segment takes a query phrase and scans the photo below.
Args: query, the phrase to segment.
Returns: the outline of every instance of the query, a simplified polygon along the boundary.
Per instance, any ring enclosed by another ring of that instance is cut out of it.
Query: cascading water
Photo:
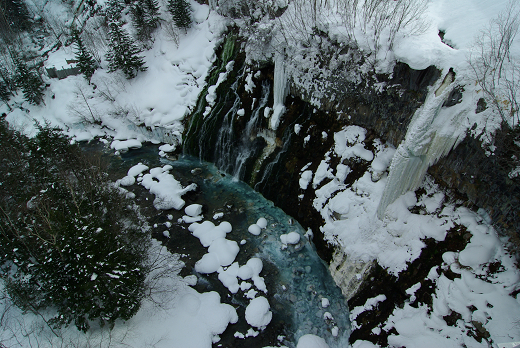
[[[234,125],[237,112],[241,106],[241,99],[237,92],[237,89],[240,81],[244,74],[244,70],[242,68],[237,78],[231,86],[230,90],[231,98],[233,102],[232,106],[226,111],[224,112],[220,123],[216,141],[214,145],[214,151],[213,158],[216,159],[215,163],[218,168],[226,172],[231,173],[233,172],[235,153],[238,149],[234,145],[236,137],[236,133]],[[219,118],[218,113],[222,113],[221,110],[214,110],[206,117],[211,118]]]
[[[398,147],[390,166],[390,171],[384,191],[377,210],[377,216],[382,220],[387,207],[401,195],[408,191],[417,189],[422,182],[429,167],[437,162],[440,158],[445,156],[456,144],[462,140],[464,133],[460,131],[460,119],[467,113],[466,109],[458,107],[451,109],[443,106],[451,92],[455,87],[454,74],[451,70],[443,80],[431,89],[422,107],[415,112],[404,140]]]
[[[262,90],[262,96],[257,107],[255,107],[243,133],[242,134],[236,157],[233,173],[233,176],[242,180],[245,178],[246,162],[251,159],[256,150],[253,142],[258,136],[262,136],[259,133],[262,119],[261,118],[261,111],[264,110],[267,105],[271,88],[269,83],[267,81],[263,81],[261,86]]]
[[[260,133],[260,129],[266,126],[266,121],[263,116],[269,100],[272,85],[266,80],[262,81],[260,97],[251,105],[250,110],[245,116],[245,109],[239,92],[246,73],[244,67],[239,64],[234,64],[233,71],[228,71],[229,75],[227,82],[221,82],[225,87],[220,89],[209,107],[204,103],[205,99],[201,98],[197,109],[193,116],[186,135],[184,147],[185,153],[196,156],[206,161],[214,163],[222,171],[233,174],[237,179],[246,180],[256,159],[265,147],[266,140]]]
[[[275,58],[274,82],[273,95],[274,99],[273,106],[273,113],[271,117],[269,126],[272,130],[276,130],[280,122],[281,117],[285,111],[285,100],[288,94],[289,90],[288,79],[285,68],[285,64],[283,54],[279,53],[276,53]]]

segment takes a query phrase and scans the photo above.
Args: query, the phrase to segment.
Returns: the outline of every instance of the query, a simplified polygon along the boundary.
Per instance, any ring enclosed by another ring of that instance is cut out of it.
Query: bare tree
[[[424,20],[423,15],[427,7],[427,0],[400,0],[396,1],[376,0],[339,0],[336,5],[336,10],[343,19],[348,38],[358,43],[361,38],[373,53],[377,53],[385,43],[390,51],[398,34],[405,35],[417,35],[423,33],[429,27],[429,23]],[[365,37],[359,37],[356,33],[356,29],[360,29]]]
[[[519,99],[518,95],[520,90],[520,63],[511,53],[511,47],[519,29],[520,23],[520,6],[515,0],[510,0],[505,10],[494,19],[490,21],[489,25],[480,33],[469,57],[469,62],[479,85],[482,89],[486,98],[500,115],[504,123],[512,127],[519,122]]]

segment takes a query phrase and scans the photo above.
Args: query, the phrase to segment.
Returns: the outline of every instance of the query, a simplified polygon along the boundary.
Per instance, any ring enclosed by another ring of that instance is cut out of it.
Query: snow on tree
[[[135,209],[122,193],[108,183],[107,176],[93,164],[96,158],[88,158],[57,129],[41,126],[37,136],[31,139],[9,128],[4,115],[0,120],[0,224],[0,275],[13,302],[23,310],[39,314],[46,308],[52,308],[53,318],[45,322],[55,328],[72,323],[85,332],[93,322],[111,325],[118,319],[129,320],[138,310],[147,287],[145,279],[148,271],[147,251],[150,245],[150,238],[143,222]]]
[[[75,27],[71,31],[73,40],[76,46],[76,50],[75,54],[78,61],[78,66],[81,72],[84,76],[86,80],[90,83],[91,78],[95,71],[98,65],[90,52],[86,48],[80,35],[79,31]]]
[[[144,64],[143,57],[138,55],[142,52],[136,45],[126,30],[122,27],[123,25],[121,21],[111,21],[109,24],[109,39],[110,51],[105,55],[109,63],[109,72],[113,72],[120,69],[128,79],[134,78],[139,71],[144,71],[148,68]]]
[[[191,12],[192,10],[189,4],[186,0],[169,0],[168,5],[168,9],[171,14],[176,26],[185,30],[186,30],[190,27],[192,23]]]
[[[105,12],[107,18],[109,22],[112,21],[121,21],[122,19],[122,14],[124,9],[124,5],[122,4],[120,0],[109,0],[107,3]]]
[[[151,35],[154,30],[158,27],[159,23],[159,6],[157,0],[137,0],[131,7],[131,13],[134,26],[137,31],[137,37],[140,41],[145,43],[151,40]]]
[[[43,101],[43,92],[45,88],[45,85],[39,74],[34,69],[30,69],[25,62],[19,55],[14,58],[16,68],[16,72],[15,79],[18,86],[22,89],[25,99],[29,102],[33,104],[38,105]]]

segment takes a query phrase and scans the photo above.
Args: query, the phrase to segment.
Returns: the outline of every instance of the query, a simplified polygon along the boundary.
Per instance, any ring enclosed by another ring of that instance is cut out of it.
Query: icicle
[[[453,72],[450,71],[437,89],[432,89],[428,95],[424,105],[417,111],[412,119],[405,138],[398,148],[392,160],[390,171],[384,191],[378,207],[377,214],[378,218],[382,219],[388,205],[392,203],[401,195],[410,190],[415,190],[422,182],[428,168],[449,152],[461,139],[461,132],[457,132],[457,126],[461,117],[467,112],[463,109],[446,109],[442,112],[442,106],[455,86]]]
[[[275,55],[275,63],[274,80],[273,95],[274,99],[273,106],[273,113],[270,120],[270,127],[272,130],[276,130],[280,122],[280,118],[285,111],[285,99],[289,91],[288,88],[288,81],[285,69],[285,64],[283,54],[277,53]]]

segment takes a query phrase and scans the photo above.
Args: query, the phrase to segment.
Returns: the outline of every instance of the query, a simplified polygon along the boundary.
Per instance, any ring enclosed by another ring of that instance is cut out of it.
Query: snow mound
[[[181,196],[190,191],[194,191],[198,186],[195,184],[191,184],[184,188],[182,186],[168,171],[173,167],[167,165],[165,166],[151,169],[149,173],[143,176],[141,184],[153,194],[155,195],[155,199],[153,203],[155,208],[159,210],[175,209],[178,210],[182,209],[185,203]]]
[[[298,340],[297,348],[329,348],[329,347],[325,340],[322,338],[318,336],[311,334],[307,334],[303,336]]]
[[[117,151],[127,151],[130,149],[137,148],[141,148],[142,144],[139,140],[135,139],[129,139],[123,141],[117,140],[113,141],[111,145],[111,148]]]
[[[253,299],[250,303],[246,308],[245,313],[245,317],[248,324],[252,326],[260,329],[264,329],[271,321],[272,317],[272,313],[270,310],[270,306],[268,300],[264,297],[258,297]]]
[[[185,208],[185,211],[186,215],[193,217],[195,217],[201,214],[202,210],[202,205],[198,204],[191,204]]]
[[[300,239],[300,234],[296,232],[291,232],[287,234],[283,234],[280,236],[281,242],[285,245],[291,244],[295,244],[299,243]]]

